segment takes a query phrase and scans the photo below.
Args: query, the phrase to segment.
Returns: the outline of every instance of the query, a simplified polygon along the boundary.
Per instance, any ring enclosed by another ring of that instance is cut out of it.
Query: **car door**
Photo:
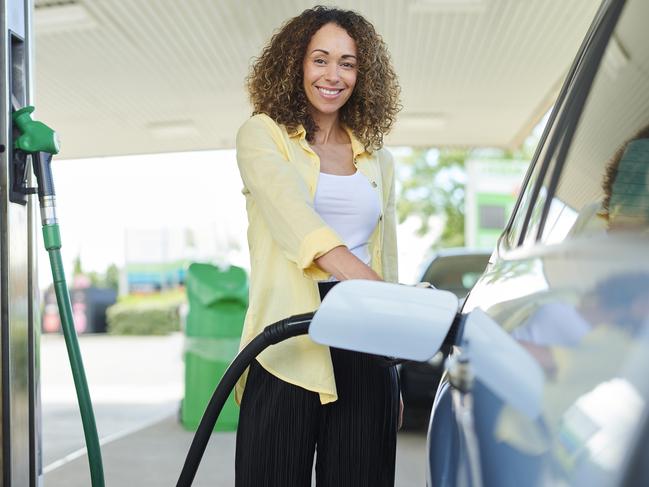
[[[645,25],[649,15],[649,3],[643,0],[604,2],[575,62],[539,146],[514,213],[499,243],[492,262],[472,291],[462,309],[462,327],[455,341],[454,355],[461,353],[470,365],[474,361],[470,422],[458,417],[447,379],[439,388],[429,430],[429,485],[477,484],[471,470],[478,463],[480,484],[497,486],[568,485],[616,485],[624,474],[642,417],[647,414],[648,382],[644,376],[649,367],[649,212],[649,35]],[[487,352],[502,368],[480,367]],[[507,333],[503,337],[489,330],[490,323]],[[534,367],[523,368],[520,364],[531,357]],[[541,379],[536,389],[530,386],[536,380],[535,367]],[[470,454],[474,445],[479,455]]]

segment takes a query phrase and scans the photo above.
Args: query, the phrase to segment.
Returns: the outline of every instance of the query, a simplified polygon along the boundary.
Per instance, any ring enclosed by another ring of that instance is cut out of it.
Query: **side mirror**
[[[458,309],[458,298],[452,293],[447,291],[407,286],[376,281],[348,280],[336,285],[326,296],[310,324],[309,336],[317,343],[338,348],[417,361],[427,361],[435,355],[441,346],[452,324]]]

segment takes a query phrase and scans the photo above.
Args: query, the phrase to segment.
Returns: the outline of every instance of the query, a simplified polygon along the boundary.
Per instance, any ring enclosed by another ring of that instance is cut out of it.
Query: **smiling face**
[[[329,23],[320,28],[313,36],[309,42],[303,63],[303,85],[305,93],[314,117],[336,114],[351,96],[357,79],[357,52],[356,43],[343,28],[333,23]]]

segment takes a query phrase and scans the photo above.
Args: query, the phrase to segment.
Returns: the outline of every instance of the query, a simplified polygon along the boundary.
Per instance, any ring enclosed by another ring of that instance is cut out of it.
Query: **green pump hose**
[[[61,245],[59,226],[55,224],[43,225],[43,234],[45,247],[49,255],[54,287],[65,341],[78,400],[88,455],[92,487],[105,487],[102,459],[95,418],[80,350],[73,319],[69,293],[66,282],[60,249]]]
[[[42,123],[30,119],[35,107],[27,106],[13,113],[13,119],[22,134],[15,142],[15,148],[32,155],[32,161],[39,188],[39,195],[44,243],[49,256],[58,308],[79,405],[88,455],[92,487],[105,487],[103,466],[95,419],[73,319],[69,293],[66,282],[61,256],[61,238],[55,211],[55,194],[50,165],[53,154],[59,153],[58,140],[54,131]]]

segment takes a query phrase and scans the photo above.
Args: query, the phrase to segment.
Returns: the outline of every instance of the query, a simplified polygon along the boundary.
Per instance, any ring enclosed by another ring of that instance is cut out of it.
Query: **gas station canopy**
[[[62,158],[71,158],[232,148],[237,128],[251,113],[243,83],[250,64],[272,34],[288,18],[315,4],[306,0],[35,0],[35,116],[56,127],[62,141]],[[403,109],[387,143],[391,145],[462,145],[512,148],[518,146],[550,107],[600,1],[591,0],[339,0],[335,5],[358,11],[373,22],[388,44],[401,83]]]

